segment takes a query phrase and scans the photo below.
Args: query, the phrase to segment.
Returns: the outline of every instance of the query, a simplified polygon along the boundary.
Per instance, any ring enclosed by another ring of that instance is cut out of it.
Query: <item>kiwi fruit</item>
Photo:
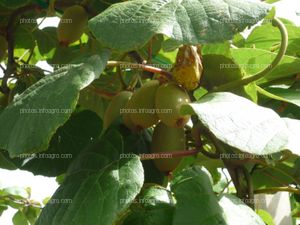
[[[131,98],[129,102],[130,106],[133,111],[134,112],[130,114],[130,118],[133,123],[137,128],[138,129],[143,129],[151,127],[159,121],[157,114],[156,116],[155,103],[155,98],[156,92],[159,86],[159,81],[157,80],[153,80],[149,81],[134,93]]]
[[[125,106],[131,97],[132,96],[132,92],[128,91],[122,91],[117,94],[117,95],[113,97],[108,106],[105,112],[103,122],[103,129],[105,130],[122,114],[122,110],[126,107]]]
[[[157,90],[155,98],[155,105],[159,119],[167,125],[171,127],[178,128],[183,128],[190,119],[190,115],[180,115],[180,109],[182,105],[187,104],[191,102],[189,97],[186,91],[173,82],[169,82],[161,85]]]
[[[165,153],[185,150],[185,132],[183,128],[176,128],[170,127],[161,122],[156,125],[156,126],[153,133],[151,145],[151,153],[161,153],[161,152]],[[174,170],[180,162],[182,158],[183,157],[173,157],[175,158],[155,159],[153,160],[156,167],[162,172],[170,172]]]
[[[88,15],[86,11],[82,6],[78,5],[74,5],[66,9],[63,14],[57,29],[57,35],[60,45],[67,46],[72,43],[78,41],[83,33],[88,21]]]

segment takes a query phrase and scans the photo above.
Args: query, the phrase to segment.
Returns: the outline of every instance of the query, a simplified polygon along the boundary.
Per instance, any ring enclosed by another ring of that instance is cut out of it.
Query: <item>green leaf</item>
[[[11,160],[8,156],[9,155],[4,154],[7,152],[0,152],[0,168],[4,169],[13,170],[17,169],[17,167]]]
[[[50,54],[51,58],[47,58],[47,62],[55,67],[59,66],[60,67],[66,65],[72,64],[73,61],[81,57],[86,57],[85,55],[87,52],[87,48],[83,47],[84,46],[74,45],[76,46],[71,46],[67,47],[63,46],[58,46],[54,49],[54,53],[52,57],[52,51]]]
[[[274,59],[276,54],[269,51],[259,49],[245,48],[240,48],[238,49],[231,49],[231,53],[236,63],[242,67],[245,71],[248,76],[252,75],[260,71],[269,66]],[[300,72],[300,59],[292,56],[284,56],[282,60],[277,67],[257,82],[260,84],[279,79],[281,78],[295,76],[293,75]]]
[[[270,87],[271,88],[267,88],[267,91],[281,98],[285,101],[296,105],[300,107],[300,89],[291,89],[293,88],[288,89],[284,88],[280,88]]]
[[[69,176],[56,192],[43,210],[36,224],[37,225],[72,225],[76,224],[93,225],[111,225],[117,219],[118,215],[122,214],[140,191],[143,183],[143,167],[138,157],[128,159],[122,159],[111,164],[87,176],[80,176],[80,173]],[[65,199],[71,199],[70,204],[50,204],[56,199],[60,200]]]
[[[67,176],[71,174],[77,173],[81,171],[85,171],[86,175],[94,171],[98,171],[112,162],[118,160],[122,157],[123,147],[124,149],[122,136],[120,134],[117,130],[110,130],[102,136],[101,139],[96,139],[88,146],[82,152],[74,161],[69,167],[67,172]]]
[[[0,202],[0,217],[2,215],[4,211],[8,209],[9,208],[5,205],[2,205]]]
[[[259,210],[258,208],[257,213],[267,225],[275,225],[275,224],[272,217],[267,211],[260,209]]]
[[[105,109],[106,109],[108,104],[109,104],[108,100],[105,99],[97,94],[93,89],[87,88],[85,89],[84,89],[80,92],[80,96],[78,102],[78,103],[82,108],[87,109],[88,109],[95,112],[99,116],[103,119],[104,117]]]
[[[173,219],[173,225],[180,225],[184,224],[193,225],[205,224],[216,225],[226,224],[224,220],[222,215],[222,211],[218,204],[218,201],[216,197],[213,192],[210,179],[206,173],[201,168],[196,166],[196,167],[189,168],[178,173],[174,179],[171,184],[171,189],[174,194],[177,201]]]
[[[57,35],[56,32],[56,28],[54,27],[47,27],[41,30],[39,29],[35,30],[34,34],[37,42],[38,47],[40,54],[44,56],[45,55],[48,57],[52,57],[54,53],[55,49],[58,45]]]
[[[271,4],[279,1],[281,0],[267,0],[264,2]]]
[[[152,139],[152,132],[149,130],[145,130],[141,132],[136,134],[132,133],[128,134],[128,129],[126,128],[123,133],[124,143],[124,153],[133,153],[138,155],[143,154],[147,154],[151,153],[150,151],[150,147]],[[165,176],[162,172],[158,170],[156,166],[154,164],[153,160],[143,160],[142,162],[144,170],[145,182],[146,183],[151,183],[162,184]]]
[[[155,34],[163,34],[182,44],[190,44],[194,45],[203,43],[218,42],[231,39],[235,33],[244,30],[247,26],[254,25],[266,15],[270,8],[267,4],[246,0],[241,2],[234,0],[221,0],[216,2],[208,0],[192,0],[188,1],[168,0],[136,0],[115,4],[89,21],[89,28],[99,41],[110,48],[118,49],[120,51],[127,51],[143,47]]]
[[[24,214],[27,219],[30,223],[31,224],[33,225],[36,221],[40,213],[41,209],[42,208],[32,206],[32,205],[25,207],[23,211]]]
[[[213,88],[229,82],[243,78],[245,76],[245,72],[242,67],[239,66],[234,60],[231,54],[230,48],[230,44],[227,40],[227,42],[216,44],[210,44],[202,46],[202,64],[205,69],[203,72],[201,82],[204,87],[209,90],[213,89]],[[250,84],[250,85],[245,86],[237,88],[230,91],[237,94],[251,99],[255,102],[257,101],[257,92],[256,87]]]
[[[11,157],[26,153],[33,153],[45,150],[49,145],[50,140],[57,129],[67,121],[74,110],[76,106],[79,95],[79,91],[89,85],[95,79],[99,77],[105,66],[109,55],[105,50],[101,56],[97,55],[90,57],[83,63],[75,65],[71,65],[67,68],[60,69],[54,73],[45,77],[27,89],[20,95],[15,97],[13,102],[0,114],[0,147],[8,151]]]
[[[188,113],[193,113],[197,114],[202,123],[219,139],[225,143],[240,150],[254,154],[260,155],[264,155],[278,152],[286,149],[290,150],[294,153],[300,155],[299,147],[299,143],[300,127],[300,121],[289,119],[281,119],[273,110],[259,106],[252,102],[246,99],[227,92],[220,92],[206,95],[197,102],[182,107],[182,111]]]
[[[219,204],[221,206],[224,213],[224,217],[227,225],[234,225],[238,224],[249,225],[265,225],[265,224],[259,216],[249,207],[245,204],[238,198],[235,196],[227,194],[225,194],[220,196]]]
[[[300,183],[300,161],[299,157],[292,155],[288,159],[281,162],[273,161],[274,166],[270,163],[268,166],[258,167],[251,173],[251,177],[253,184],[254,190],[265,189],[263,188],[282,187],[288,186],[291,184]]]
[[[3,196],[10,195],[14,197],[15,198],[21,199],[25,198],[25,199],[29,198],[29,194],[27,190],[23,188],[15,186],[10,187],[6,188],[5,188],[1,190],[0,194]]]
[[[32,0],[1,0],[0,3],[1,6],[14,9],[24,6],[30,2]]]
[[[21,211],[17,211],[13,217],[12,220],[14,225],[28,225],[28,222],[25,216]]]
[[[57,176],[65,172],[70,164],[83,149],[89,143],[95,138],[100,135],[102,126],[102,122],[98,116],[93,112],[86,110],[73,114],[67,122],[61,127],[57,130],[55,134],[52,138],[48,148],[45,152],[36,154],[32,159],[25,159],[21,169],[28,170],[32,172],[36,175],[53,176]]]
[[[280,31],[270,23],[267,23],[262,25],[255,28],[247,38],[245,42],[245,47],[248,48],[255,46],[255,48],[262,49],[270,51],[275,51],[273,50],[279,49],[281,38]],[[300,27],[298,27],[294,25],[289,22],[283,21],[287,29],[288,33],[288,47],[286,53],[288,55],[295,56],[300,55]]]
[[[36,25],[36,21],[32,24],[21,24],[18,26],[17,27],[14,35],[16,48],[32,49],[35,45],[35,43],[32,31],[33,27]]]
[[[300,120],[293,119],[287,118],[283,118],[284,123],[285,122],[287,129],[288,127],[289,134],[290,132],[289,138],[286,149],[292,150],[291,151],[299,156],[300,154],[299,146],[300,146],[299,140],[300,132]]]

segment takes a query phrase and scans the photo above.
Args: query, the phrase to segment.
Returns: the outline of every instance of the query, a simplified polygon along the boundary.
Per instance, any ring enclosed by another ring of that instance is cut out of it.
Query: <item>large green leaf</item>
[[[84,148],[94,139],[100,135],[102,126],[102,122],[99,117],[95,113],[91,111],[86,110],[73,114],[67,122],[61,127],[57,130],[55,134],[52,138],[48,149],[44,152],[35,154],[34,157],[25,159],[21,169],[30,171],[35,174],[47,176],[57,176],[61,174],[65,173],[69,165]]]
[[[75,108],[79,95],[79,91],[91,83],[94,79],[98,78],[105,67],[109,54],[106,50],[101,55],[97,55],[90,57],[83,63],[76,64],[65,67],[48,76],[45,77],[30,87],[20,95],[15,97],[14,101],[0,114],[0,147],[9,151],[10,156],[16,156],[25,153],[33,153],[45,150],[48,146],[52,136],[59,127],[66,122]]]
[[[300,155],[299,146],[300,127],[300,120],[285,119],[281,119],[273,110],[259,106],[249,100],[227,92],[220,92],[206,95],[196,103],[192,103],[188,105],[183,106],[183,111],[197,114],[202,123],[209,128],[212,133],[219,139],[228,145],[253,154],[263,155],[277,152],[288,149],[294,153]]]
[[[224,216],[227,225],[235,225],[239,224],[248,225],[265,225],[265,224],[261,218],[249,207],[245,204],[238,198],[232,195],[226,194],[220,196],[220,198],[219,203],[222,208],[224,212]]]
[[[174,194],[177,201],[176,203],[173,220],[173,225],[197,225],[202,224],[219,225],[226,224],[222,215],[222,211],[218,204],[218,200],[213,192],[210,179],[206,172],[205,172],[198,166],[186,169],[178,173],[174,179],[171,184],[171,189]]]
[[[152,132],[149,130],[144,130],[144,131],[137,134],[128,134],[128,129],[126,128],[127,129],[123,131],[124,141],[124,153],[133,153],[138,155],[143,154],[147,154],[151,153],[150,148],[150,147],[152,140]],[[154,164],[153,160],[143,160],[142,162],[144,170],[145,182],[147,183],[151,183],[162,184],[165,176],[165,174],[158,170],[156,166]]]
[[[72,225],[76,224],[93,225],[110,225],[125,211],[136,196],[140,191],[143,184],[143,170],[142,165],[138,157],[128,159],[122,159],[88,175],[81,175],[79,172],[68,177],[55,193],[50,201],[43,210],[36,224],[37,225]],[[55,200],[63,200],[66,199],[72,199],[68,204],[50,204]]]
[[[231,49],[231,53],[236,63],[242,67],[248,75],[252,75],[260,71],[269,66],[274,59],[277,54],[272,52],[260,49],[250,48],[240,48],[238,49]],[[300,72],[300,59],[292,56],[284,56],[282,60],[277,67],[257,82],[258,83],[264,83],[270,81],[275,80],[286,77],[290,77]]]
[[[94,140],[90,145],[85,148],[69,167],[67,173],[68,175],[80,172],[80,171],[84,171],[86,176],[90,173],[94,171],[100,170],[102,168],[106,166],[113,161],[116,161],[120,159],[124,150],[123,142],[123,138],[117,130],[109,130],[109,132],[105,133],[102,137]]]
[[[255,2],[247,0],[242,1],[234,0],[186,0],[182,1],[176,0],[134,0],[114,5],[89,21],[89,27],[98,40],[106,46],[123,51],[127,51],[139,48],[143,46],[156,34],[163,34],[175,40],[179,43],[196,45],[201,43],[216,42],[231,39],[235,33],[243,30],[248,26],[255,24],[265,16],[271,7],[263,3]]]

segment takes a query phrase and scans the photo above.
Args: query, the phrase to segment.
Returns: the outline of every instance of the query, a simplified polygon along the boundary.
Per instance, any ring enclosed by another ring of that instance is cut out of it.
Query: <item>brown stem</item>
[[[160,74],[166,77],[171,80],[172,78],[172,74],[169,72],[159,68],[151,66],[144,64],[132,63],[128,62],[114,61],[108,61],[107,66],[109,67],[113,67],[120,66],[122,69],[122,67],[127,68],[137,69],[141,69],[150,72]]]
[[[121,84],[123,90],[124,90],[128,87],[127,86],[123,78],[122,73],[122,69],[121,71],[120,66],[118,66],[117,69],[117,74]]]
[[[93,92],[102,97],[109,99],[113,98],[116,94],[117,93],[112,93],[104,91],[100,89],[97,89],[97,88],[93,86],[89,86],[88,89]]]
[[[253,209],[255,208],[254,201],[253,202],[254,196],[253,184],[252,179],[247,169],[248,168],[243,167],[242,170],[243,168],[243,173],[246,180],[248,191],[247,189],[248,193],[247,192],[248,196],[247,196],[250,201],[248,202],[248,206],[252,208]]]
[[[15,71],[16,67],[14,57],[14,47],[15,43],[14,36],[15,27],[17,20],[19,16],[20,15],[28,11],[32,11],[32,5],[28,5],[23,7],[19,8],[13,12],[12,13],[9,18],[8,21],[6,29],[6,38],[8,45],[8,61],[6,70],[4,74],[1,86],[1,92],[5,94],[9,94],[9,89],[7,85],[7,82],[9,78]]]
[[[195,149],[191,150],[187,150],[183,151],[163,152],[148,154],[141,154],[139,155],[141,160],[145,160],[160,159],[164,159],[180,157],[195,155],[199,153],[199,151]],[[167,155],[171,157],[166,157]]]
[[[148,63],[152,63],[152,51],[153,43],[153,39],[151,39],[149,43],[148,50],[148,57],[147,61]]]
[[[130,51],[132,52],[128,52],[128,56],[138,63],[141,64],[145,63],[144,62],[144,59],[135,51]]]

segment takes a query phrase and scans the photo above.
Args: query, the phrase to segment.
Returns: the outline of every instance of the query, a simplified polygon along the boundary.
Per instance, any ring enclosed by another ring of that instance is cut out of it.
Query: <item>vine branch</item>
[[[288,34],[287,30],[285,26],[279,19],[275,17],[273,20],[273,26],[277,26],[280,31],[281,35],[281,43],[279,51],[273,61],[268,67],[254,75],[230,82],[215,88],[213,91],[216,92],[229,90],[242,86],[246,85],[252,82],[260,79],[266,75],[270,72],[277,66],[284,56],[287,48],[288,42]]]
[[[291,187],[286,186],[288,187],[274,187],[262,189],[254,190],[254,193],[257,194],[269,193],[282,192],[288,192],[298,194],[300,194],[300,189],[295,188]]]

